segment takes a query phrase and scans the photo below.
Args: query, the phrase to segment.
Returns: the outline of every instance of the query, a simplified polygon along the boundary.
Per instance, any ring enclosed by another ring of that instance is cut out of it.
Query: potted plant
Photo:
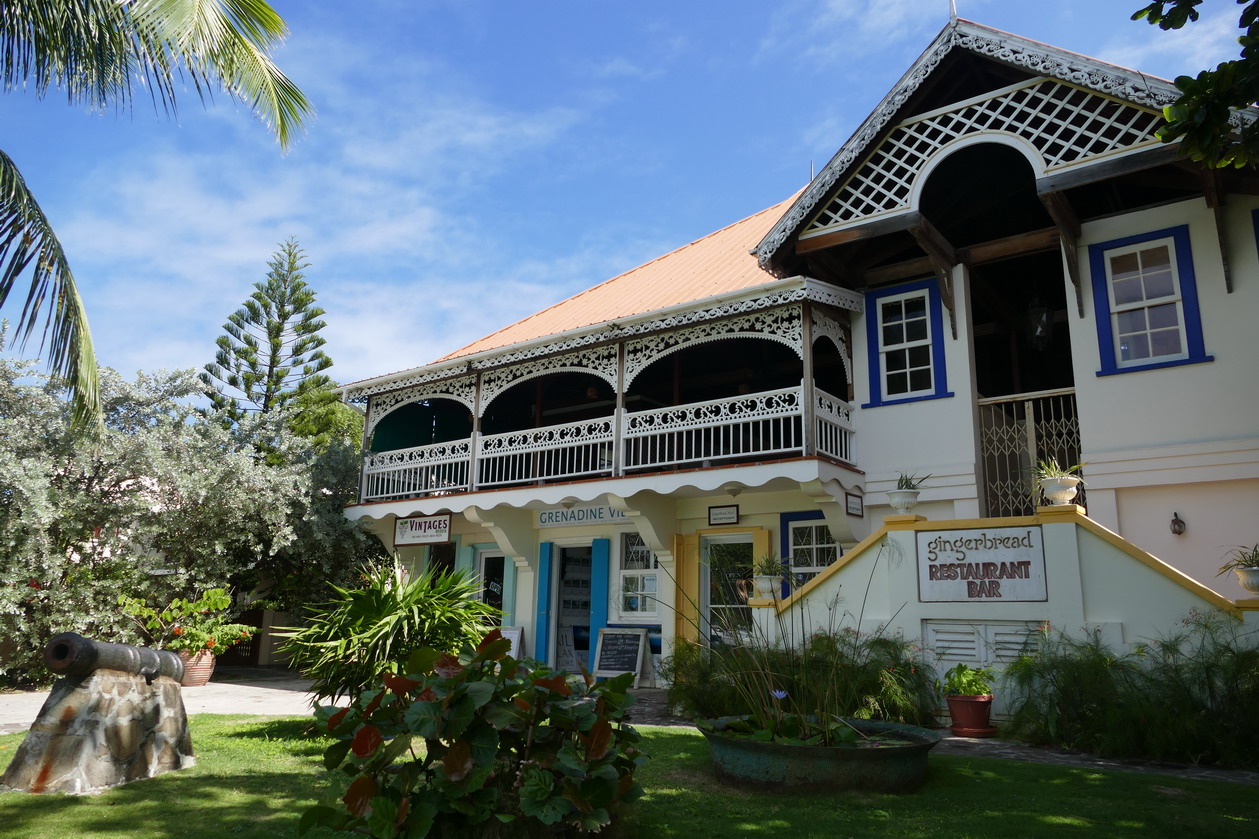
[[[225,611],[231,606],[231,596],[225,589],[209,589],[197,600],[174,598],[165,607],[158,609],[137,598],[122,594],[118,600],[120,608],[140,625],[152,647],[176,652],[184,663],[183,686],[199,686],[207,683],[215,666],[215,657],[240,641],[248,640],[256,630],[252,626],[227,622]]]
[[[1079,487],[1085,484],[1079,473],[1085,463],[1079,463],[1067,466],[1060,466],[1056,458],[1052,458],[1039,460],[1031,472],[1041,494],[1052,505],[1064,505],[1069,503],[1075,498]]]
[[[900,514],[906,514],[915,508],[918,500],[921,485],[932,476],[928,474],[920,478],[913,474],[900,473],[896,489],[888,491],[889,504]]]
[[[1236,574],[1239,584],[1248,592],[1259,593],[1259,542],[1251,546],[1236,546],[1225,555],[1225,563],[1220,567],[1218,575],[1223,575],[1231,570]]]
[[[994,699],[990,689],[995,676],[989,668],[973,668],[964,663],[959,663],[945,673],[944,681],[938,686],[946,699],[953,722],[950,728],[954,735],[968,737],[991,737],[997,731],[990,723],[991,704]]]
[[[771,552],[756,559],[753,564],[755,596],[761,598],[774,597],[780,584],[784,571],[782,562]]]

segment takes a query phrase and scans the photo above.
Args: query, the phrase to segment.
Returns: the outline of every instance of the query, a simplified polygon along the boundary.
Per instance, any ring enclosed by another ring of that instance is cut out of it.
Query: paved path
[[[286,716],[302,716],[310,713],[314,696],[308,692],[311,682],[286,671],[263,668],[220,667],[208,685],[184,689],[183,696],[187,713],[248,714]],[[1178,764],[1101,758],[1091,755],[1031,747],[1012,741],[955,737],[948,733],[936,749],[938,753],[1000,758],[1083,768],[1146,773],[1181,778],[1225,781],[1259,786],[1259,772],[1215,769]],[[47,697],[47,692],[0,694],[0,734],[27,731]],[[636,724],[690,727],[690,722],[669,713],[665,690],[643,688],[637,691],[638,699],[631,714]]]

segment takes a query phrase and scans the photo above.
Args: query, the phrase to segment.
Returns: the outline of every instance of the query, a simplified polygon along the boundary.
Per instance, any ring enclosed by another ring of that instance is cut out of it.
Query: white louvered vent
[[[962,662],[984,666],[1005,664],[1016,659],[1022,650],[1027,636],[1036,631],[1039,622],[1001,621],[980,623],[960,621],[927,620],[923,626],[924,644],[937,655],[942,663],[949,665]]]

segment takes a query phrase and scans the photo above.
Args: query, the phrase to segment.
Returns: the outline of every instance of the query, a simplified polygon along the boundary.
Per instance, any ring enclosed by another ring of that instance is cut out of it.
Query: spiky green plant
[[[354,590],[333,586],[337,596],[327,602],[308,607],[306,625],[280,633],[288,638],[282,649],[297,669],[316,681],[311,690],[321,699],[355,695],[385,675],[401,673],[410,654],[424,647],[450,652],[483,637],[500,611],[476,599],[477,583],[468,573],[433,573],[427,570],[408,580],[399,564],[392,562],[363,568],[364,586]]]

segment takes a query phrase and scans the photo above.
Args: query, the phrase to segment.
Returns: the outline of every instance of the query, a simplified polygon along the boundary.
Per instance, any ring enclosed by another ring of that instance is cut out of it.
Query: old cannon
[[[59,678],[0,782],[0,786],[23,791],[88,793],[195,764],[179,682],[183,675],[183,663],[175,653],[122,644],[96,642],[70,631],[53,637],[44,648],[44,662]]]

